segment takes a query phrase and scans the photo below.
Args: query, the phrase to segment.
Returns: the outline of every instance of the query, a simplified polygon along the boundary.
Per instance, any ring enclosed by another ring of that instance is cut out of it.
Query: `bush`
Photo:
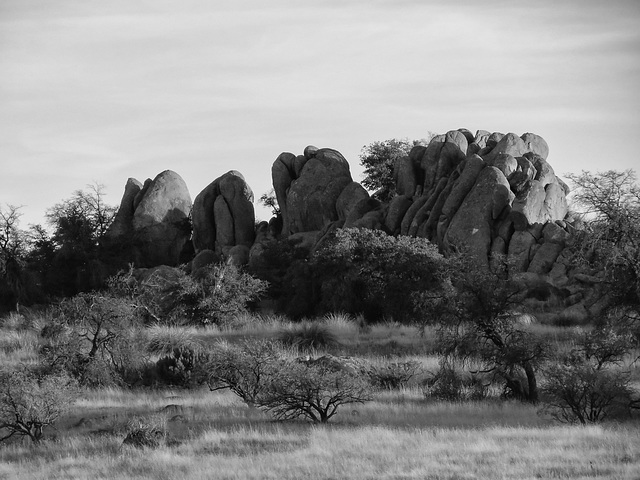
[[[381,366],[370,366],[368,373],[372,385],[376,388],[389,390],[402,388],[416,375],[422,371],[419,362],[409,361],[407,362],[395,362],[387,363]]]
[[[559,365],[551,365],[546,370],[546,381],[542,389],[545,400],[545,404],[541,411],[562,422],[587,424],[599,422],[609,417],[614,417],[628,412],[631,404],[633,391],[630,386],[630,378],[628,373],[604,368],[598,368],[590,362],[582,358],[573,357]]]
[[[179,276],[177,283],[166,286],[159,291],[157,295],[173,299],[165,308],[165,314],[174,318],[184,318],[190,323],[198,325],[222,324],[235,315],[247,312],[250,304],[256,301],[266,292],[267,283],[244,272],[237,266],[230,264],[220,264],[206,266],[199,270],[197,278],[183,273]]]
[[[74,377],[84,386],[108,386],[116,384],[125,384],[130,385],[138,381],[147,361],[140,343],[144,344],[144,331],[140,328],[135,309],[127,300],[106,294],[92,293],[77,295],[61,302],[50,324],[43,327],[41,334],[45,341],[40,350],[43,364],[49,366],[52,371],[62,371]]]
[[[147,419],[141,418],[136,418],[128,422],[127,427],[127,435],[123,441],[123,445],[130,445],[137,448],[158,448],[166,439],[166,420],[158,418]]]
[[[316,321],[312,322],[303,322],[288,328],[280,332],[278,338],[282,344],[302,350],[309,351],[320,349],[324,349],[336,345],[338,342],[336,337],[328,326]]]
[[[447,359],[443,359],[440,364],[440,368],[432,378],[425,382],[425,396],[445,401],[482,400],[486,398],[488,394],[489,381],[485,383],[481,377],[473,375],[469,378],[465,378],[455,367],[453,363]]]
[[[372,398],[371,387],[364,377],[320,363],[305,363],[294,360],[282,363],[272,374],[270,380],[265,388],[258,397],[258,403],[260,407],[271,413],[279,420],[285,420],[303,418],[316,423],[325,423],[336,414],[340,406],[355,403],[364,403]]]
[[[418,295],[426,290],[435,291],[440,289],[446,261],[438,252],[436,247],[425,239],[402,236],[394,237],[379,231],[365,229],[349,228],[337,230],[313,255],[309,263],[310,277],[316,285],[320,310],[324,312],[344,312],[355,315],[363,314],[367,321],[379,321],[387,319],[403,322],[418,320],[423,314]]]
[[[224,343],[219,343],[210,354],[209,361],[206,368],[208,385],[211,391],[229,389],[251,407],[256,405],[258,396],[266,389],[271,380],[271,377],[279,367],[279,357],[276,343],[264,340],[246,340],[235,346]]]
[[[16,434],[29,437],[33,442],[39,442],[43,435],[43,428],[53,424],[66,412],[76,399],[78,392],[74,381],[64,374],[38,375],[34,372],[23,369],[19,370],[0,372],[0,427],[8,432],[0,441],[6,440]]]

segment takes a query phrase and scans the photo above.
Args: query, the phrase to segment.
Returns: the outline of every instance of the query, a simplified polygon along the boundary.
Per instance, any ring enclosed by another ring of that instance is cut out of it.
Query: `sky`
[[[350,163],[354,181],[363,179],[358,157],[364,145],[391,138],[417,139],[459,128],[542,135],[550,146],[549,162],[560,176],[568,172],[640,169],[640,157],[634,136],[640,132],[640,4],[639,0],[457,0],[137,0],[0,0],[0,206],[21,206],[22,224],[43,223],[46,210],[89,184],[104,184],[108,203],[118,205],[129,177],[144,181],[169,168],[182,175],[193,198],[213,180],[232,169],[242,172],[257,198],[271,188],[271,164],[283,150],[301,154],[306,145],[338,149]],[[268,219],[269,210],[257,206],[257,218]]]

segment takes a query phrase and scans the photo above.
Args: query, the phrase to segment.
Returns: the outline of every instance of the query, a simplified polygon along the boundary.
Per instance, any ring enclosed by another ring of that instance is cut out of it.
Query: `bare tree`
[[[43,436],[43,428],[56,422],[62,414],[66,412],[77,396],[77,390],[75,384],[70,378],[63,375],[50,375],[39,377],[26,370],[16,370],[16,371],[0,373],[0,428],[8,432],[0,441],[3,441],[17,434],[29,437],[33,442],[38,443]]]

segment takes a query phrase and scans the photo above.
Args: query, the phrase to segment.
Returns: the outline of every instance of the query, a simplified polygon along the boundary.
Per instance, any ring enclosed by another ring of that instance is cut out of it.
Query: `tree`
[[[70,378],[63,374],[59,374],[39,376],[27,370],[16,370],[0,372],[0,427],[8,432],[0,441],[6,440],[16,434],[29,437],[33,442],[38,443],[43,436],[43,428],[56,422],[61,415],[65,413],[75,400],[77,393],[76,385]]]
[[[599,422],[616,414],[627,413],[634,402],[629,373],[599,365],[574,352],[560,364],[555,363],[548,366],[545,371],[546,381],[542,388],[545,404],[541,411],[550,415],[561,422],[586,424]]]
[[[536,370],[546,355],[546,346],[518,326],[513,314],[515,309],[519,308],[527,291],[525,287],[499,272],[508,271],[507,264],[495,272],[463,255],[450,259],[449,272],[453,288],[445,290],[446,297],[439,298],[437,302],[425,302],[425,311],[429,310],[429,305],[435,303],[436,317],[445,323],[441,331],[441,350],[444,355],[463,359],[472,358],[480,359],[485,364],[484,373],[492,373],[505,382],[505,395],[531,402],[537,402],[539,398]],[[499,258],[494,258],[492,264],[499,265]]]
[[[341,406],[356,403],[364,403],[372,398],[371,385],[364,377],[321,363],[306,363],[295,360],[291,360],[282,364],[273,375],[265,390],[258,397],[258,404],[265,410],[272,413],[278,420],[288,420],[302,417],[315,423],[326,423],[335,415]]]
[[[420,305],[416,300],[423,291],[440,291],[446,262],[435,246],[424,239],[403,236],[393,237],[381,231],[352,228],[338,230],[311,258],[310,269],[320,297],[320,308],[325,311],[339,311],[355,314],[363,313],[368,320],[380,320],[386,317],[399,321],[416,320],[423,315]]]
[[[104,243],[106,233],[116,213],[116,207],[107,205],[104,200],[104,188],[101,184],[88,185],[88,190],[78,190],[69,198],[47,210],[47,219],[53,230],[51,241],[56,248],[46,278],[47,290],[57,295],[71,296],[80,291],[87,291],[101,288],[108,274],[105,265],[114,259],[108,257],[108,251]]]
[[[413,146],[421,142],[405,138],[403,139],[391,139],[383,141],[376,141],[363,147],[360,154],[360,163],[364,168],[364,177],[362,181],[363,186],[369,190],[374,192],[373,197],[384,202],[388,201],[395,196],[394,166],[399,159],[408,155]]]
[[[259,200],[261,204],[266,207],[271,209],[273,216],[279,218],[281,215],[281,210],[278,204],[274,189],[272,188],[269,192],[262,194]]]
[[[21,216],[20,207],[7,204],[6,208],[0,207],[0,293],[2,306],[12,308],[25,298],[25,288],[23,276],[27,251],[27,234],[19,228],[19,221]]]
[[[627,170],[622,172],[610,171],[595,173],[584,171],[580,174],[567,176],[573,184],[573,200],[585,217],[585,227],[578,235],[576,240],[577,262],[602,276],[601,293],[609,299],[609,307],[613,308],[632,309],[636,316],[640,310],[640,190],[634,170]]]
[[[54,229],[53,237],[57,244],[77,251],[90,252],[99,246],[114,218],[118,207],[107,205],[104,200],[105,194],[103,185],[97,183],[87,186],[88,190],[76,190],[69,199],[64,200],[47,211],[47,219]]]
[[[280,365],[277,346],[274,342],[263,340],[244,340],[238,345],[220,344],[211,352],[207,368],[208,374],[207,382],[211,391],[229,389],[251,407],[256,406],[259,396],[267,389],[273,375]]]
[[[80,294],[62,301],[58,306],[52,322],[42,331],[48,342],[41,350],[44,362],[54,371],[61,371],[71,375],[86,385],[101,385],[115,383],[131,383],[136,381],[137,372],[145,362],[140,343],[143,338],[138,327],[138,309],[126,299],[117,297],[106,293],[93,292]]]

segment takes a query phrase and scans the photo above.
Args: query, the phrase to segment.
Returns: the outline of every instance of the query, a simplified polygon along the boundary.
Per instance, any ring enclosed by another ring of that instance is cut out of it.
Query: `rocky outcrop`
[[[193,227],[193,243],[196,253],[206,250],[213,250],[219,255],[227,255],[235,246],[243,246],[248,249],[252,246],[255,238],[255,216],[253,204],[254,197],[252,191],[241,174],[236,171],[230,171],[215,180],[202,191],[196,198],[194,202],[192,215]]]
[[[310,146],[304,149],[304,155],[296,156],[290,153],[282,153],[273,164],[272,171],[273,184],[283,219],[282,235],[286,237],[301,232],[320,231],[328,224],[339,219],[337,203],[343,191],[352,181],[348,163],[340,153],[335,150],[325,148],[321,149]],[[342,198],[341,203],[341,213],[345,215],[345,210],[352,208],[356,200]],[[362,196],[362,189],[352,187],[354,196]]]
[[[133,233],[135,237],[137,264],[143,266],[166,265],[176,265],[180,263],[181,252],[190,238],[188,220],[192,205],[190,195],[184,180],[175,172],[167,170],[158,175],[149,185],[135,211],[132,220]]]
[[[121,244],[126,245],[132,249],[131,255],[138,267],[151,267],[159,265],[178,265],[181,261],[181,256],[190,238],[188,220],[191,207],[191,199],[186,184],[178,174],[172,171],[167,170],[157,175],[154,180],[147,179],[143,185],[131,177],[127,182],[119,210],[106,235],[109,245]]]

